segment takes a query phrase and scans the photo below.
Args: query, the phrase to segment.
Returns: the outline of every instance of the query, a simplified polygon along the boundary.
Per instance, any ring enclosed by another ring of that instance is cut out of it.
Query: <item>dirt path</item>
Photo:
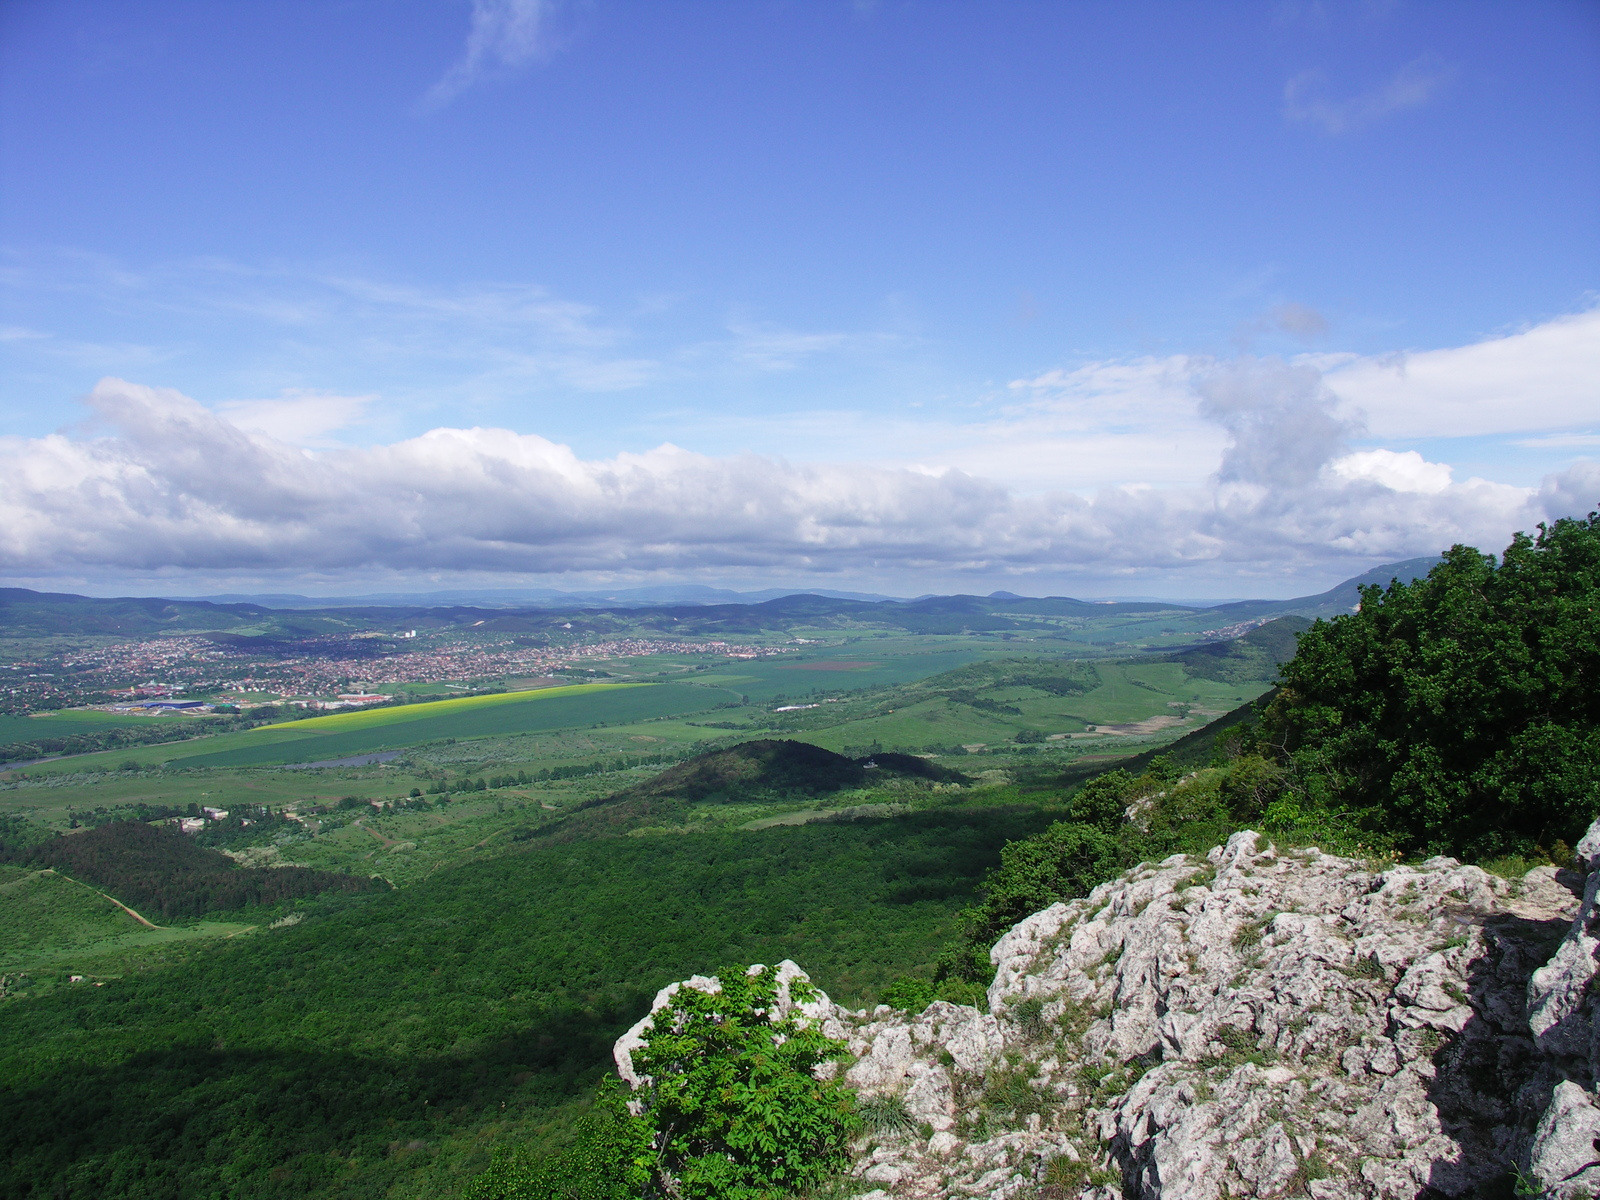
[[[102,897],[121,909],[140,924],[151,929],[159,929],[164,928],[150,922],[135,910],[113,897],[88,885],[47,867],[42,873],[50,873],[83,887]]]
[[[361,829],[379,840],[379,841],[386,849],[397,844],[396,840],[389,838],[373,828],[366,826],[359,820],[352,822],[355,827]]]

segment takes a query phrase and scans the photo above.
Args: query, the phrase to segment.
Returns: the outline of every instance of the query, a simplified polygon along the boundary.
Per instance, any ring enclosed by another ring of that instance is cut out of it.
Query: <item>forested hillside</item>
[[[861,998],[935,955],[1002,844],[1041,829],[1047,819],[1036,805],[1012,794],[981,805],[954,804],[889,819],[766,829],[526,844],[521,852],[448,873],[405,891],[327,899],[298,925],[255,934],[161,971],[0,1007],[0,1153],[14,1166],[0,1187],[2,1196],[304,1197],[440,1196],[487,1161],[481,1138],[535,1135],[598,1078],[611,1043],[658,986],[715,962],[804,956],[841,996]]]
[[[1422,580],[1363,590],[1361,608],[1304,631],[1278,691],[1258,720],[1235,720],[1214,740],[1210,766],[1188,771],[1165,755],[1154,756],[1140,775],[1120,768],[1095,777],[1068,798],[1064,818],[1035,836],[1008,843],[936,967],[897,980],[883,994],[915,1012],[935,997],[990,980],[989,946],[1017,921],[1060,900],[1078,897],[1136,863],[1206,849],[1246,826],[1269,830],[1282,844],[1426,856],[1441,851],[1478,859],[1514,878],[1538,863],[1571,864],[1571,844],[1600,810],[1600,629],[1593,612],[1600,597],[1600,515],[1584,521],[1562,521],[1531,539],[1519,535],[1499,562],[1457,546]],[[594,1182],[626,1180],[629,1160],[674,1170],[663,1144],[642,1139],[633,1151],[619,1133],[588,1126],[554,1173],[535,1155],[505,1158],[474,1188],[474,1200],[540,1200],[567,1195],[574,1173]],[[776,1150],[751,1145],[733,1153],[753,1173],[777,1179],[785,1169]],[[798,1120],[804,1104],[798,1091],[786,1103],[791,1107],[770,1121]],[[616,1120],[654,1128],[650,1111],[635,1119],[617,1109]]]
[[[243,869],[219,851],[202,847],[170,826],[155,826],[135,821],[117,821],[68,836],[59,836],[7,855],[11,860],[54,869],[111,893],[149,918],[173,919],[274,904],[329,891],[360,892],[387,885],[366,878],[296,867]]]
[[[1293,658],[1297,650],[1299,635],[1311,627],[1313,622],[1304,617],[1291,615],[1274,619],[1236,639],[1211,643],[1171,656],[1171,660],[1180,663],[1189,676],[1232,683],[1273,678],[1279,665]]]

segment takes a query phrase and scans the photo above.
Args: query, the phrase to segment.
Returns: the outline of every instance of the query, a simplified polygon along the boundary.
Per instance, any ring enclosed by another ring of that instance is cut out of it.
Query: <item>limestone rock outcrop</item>
[[[1202,857],[1177,856],[1137,868],[1070,903],[1057,904],[1020,922],[994,945],[987,1011],[939,1002],[914,1015],[887,1008],[854,1012],[820,1001],[810,1013],[850,1046],[845,1075],[880,1121],[862,1142],[854,1171],[868,1200],[922,1197],[1187,1200],[1303,1196],[1321,1200],[1405,1200],[1535,1192],[1561,1200],[1600,1195],[1600,1035],[1592,980],[1600,970],[1600,821],[1578,848],[1584,872],[1539,868],[1514,881],[1441,857],[1413,866],[1367,863],[1306,849],[1280,850],[1248,830]]]

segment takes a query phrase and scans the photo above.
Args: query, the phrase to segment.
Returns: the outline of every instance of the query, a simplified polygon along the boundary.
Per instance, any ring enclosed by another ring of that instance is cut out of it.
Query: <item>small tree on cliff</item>
[[[610,1080],[580,1124],[577,1139],[562,1152],[537,1158],[505,1153],[468,1187],[466,1200],[635,1200],[667,1196],[679,1200],[775,1200],[822,1182],[849,1163],[848,1141],[860,1126],[853,1094],[835,1081],[817,1079],[816,1068],[842,1055],[845,1047],[781,1004],[778,969],[768,966],[749,974],[736,967],[721,971],[717,993],[681,988],[655,1016],[643,1047],[632,1058],[645,1083],[629,1097]],[[789,981],[789,1000],[803,1003],[817,994],[804,980]]]
[[[768,1200],[819,1183],[848,1163],[848,1140],[859,1124],[853,1095],[836,1082],[816,1079],[816,1068],[844,1053],[843,1043],[825,1037],[814,1022],[781,1013],[777,968],[765,967],[751,975],[732,967],[718,974],[721,990],[712,994],[682,987],[656,1015],[645,1047],[634,1056],[636,1069],[650,1080],[635,1096],[655,1133],[653,1170],[660,1190],[692,1200]],[[817,995],[802,979],[789,982],[790,1000],[803,1003]]]

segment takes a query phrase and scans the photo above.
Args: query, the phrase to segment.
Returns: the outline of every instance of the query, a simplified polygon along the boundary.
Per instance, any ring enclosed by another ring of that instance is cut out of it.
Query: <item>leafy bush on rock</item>
[[[466,1200],[617,1200],[668,1196],[685,1200],[773,1200],[822,1183],[848,1163],[848,1142],[862,1125],[853,1094],[835,1081],[816,1078],[817,1068],[842,1056],[844,1045],[823,1035],[814,1022],[783,1012],[777,968],[765,967],[747,973],[735,967],[721,971],[716,993],[682,987],[655,1016],[633,1064],[646,1082],[629,1097],[614,1085],[605,1088],[568,1149],[535,1160],[505,1153],[469,1187]],[[802,979],[789,982],[790,1000],[803,1003],[817,994]]]

